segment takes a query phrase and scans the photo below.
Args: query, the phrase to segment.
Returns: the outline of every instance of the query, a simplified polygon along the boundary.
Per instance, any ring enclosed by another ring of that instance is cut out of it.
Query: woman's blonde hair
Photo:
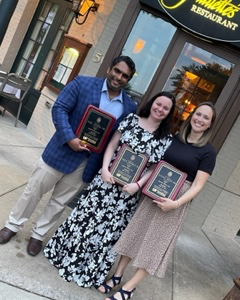
[[[209,102],[203,102],[198,105],[195,108],[191,113],[188,118],[184,121],[181,127],[179,132],[179,136],[182,142],[187,143],[187,138],[191,130],[191,120],[192,116],[198,108],[205,105],[209,106],[212,110],[213,113],[210,127],[205,131],[200,139],[195,143],[194,142],[194,146],[200,147],[205,145],[208,143],[211,136],[216,118],[216,109],[213,103]]]

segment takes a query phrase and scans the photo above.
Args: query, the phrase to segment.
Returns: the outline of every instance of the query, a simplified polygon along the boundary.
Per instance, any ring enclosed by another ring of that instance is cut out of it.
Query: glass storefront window
[[[127,55],[131,57],[134,61],[136,65],[136,74],[131,80],[129,87],[132,93],[141,97],[146,91],[151,81],[154,76],[157,69],[168,47],[177,28],[171,24],[145,11],[141,11],[124,46],[122,52],[123,55]]]
[[[231,74],[235,64],[232,63],[214,54],[192,44],[186,43],[171,73],[163,89],[172,92],[176,97],[177,102],[174,117],[175,131],[177,131],[182,123],[199,103],[206,101],[210,101],[216,103],[217,100]]]

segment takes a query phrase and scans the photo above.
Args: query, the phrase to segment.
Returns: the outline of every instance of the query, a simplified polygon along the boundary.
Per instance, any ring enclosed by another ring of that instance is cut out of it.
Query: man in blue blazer
[[[90,104],[95,106],[115,116],[116,120],[112,132],[118,127],[119,122],[130,113],[135,113],[137,108],[134,102],[123,89],[135,73],[135,65],[131,58],[125,56],[121,56],[114,59],[107,71],[106,78],[101,78],[78,76],[65,87],[58,97],[52,109],[52,116],[56,131],[46,147],[23,193],[18,200],[15,206],[10,214],[5,226],[0,232],[0,244],[6,244],[17,232],[23,228],[23,224],[29,219],[44,194],[54,188],[48,203],[32,230],[32,234],[27,249],[28,254],[35,256],[42,250],[42,242],[48,232],[58,220],[67,205],[86,184],[91,181],[101,167],[102,161],[103,153],[91,153],[86,146],[75,134],[81,120],[87,108]]]

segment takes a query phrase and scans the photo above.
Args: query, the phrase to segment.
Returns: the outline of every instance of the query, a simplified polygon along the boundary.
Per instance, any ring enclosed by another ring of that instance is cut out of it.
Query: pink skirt
[[[136,267],[145,269],[149,274],[158,276],[159,277],[164,277],[168,263],[174,250],[181,227],[186,217],[189,208],[190,202],[187,203],[178,208],[168,212],[164,212],[149,198],[146,195],[141,201],[138,208],[129,224],[116,244],[115,243],[114,250],[118,253],[130,257],[132,260],[132,265]],[[190,188],[192,182],[186,181],[176,197],[178,198]]]

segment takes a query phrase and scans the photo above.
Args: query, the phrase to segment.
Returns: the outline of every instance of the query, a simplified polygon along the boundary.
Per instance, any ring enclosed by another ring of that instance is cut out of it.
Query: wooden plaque
[[[160,198],[169,198],[173,200],[175,199],[187,176],[187,174],[181,171],[170,164],[162,160],[157,165],[144,187],[142,192],[149,197],[155,200],[160,200]]]
[[[150,157],[146,154],[136,154],[130,147],[125,144],[121,147],[121,148],[110,169],[110,171],[112,174],[114,178],[115,182],[123,186],[130,183],[137,182],[141,175]]]
[[[112,115],[92,105],[89,105],[82,119],[76,132],[76,136],[82,141],[87,144],[89,149],[94,152],[101,152],[105,144],[115,122],[116,118]]]

